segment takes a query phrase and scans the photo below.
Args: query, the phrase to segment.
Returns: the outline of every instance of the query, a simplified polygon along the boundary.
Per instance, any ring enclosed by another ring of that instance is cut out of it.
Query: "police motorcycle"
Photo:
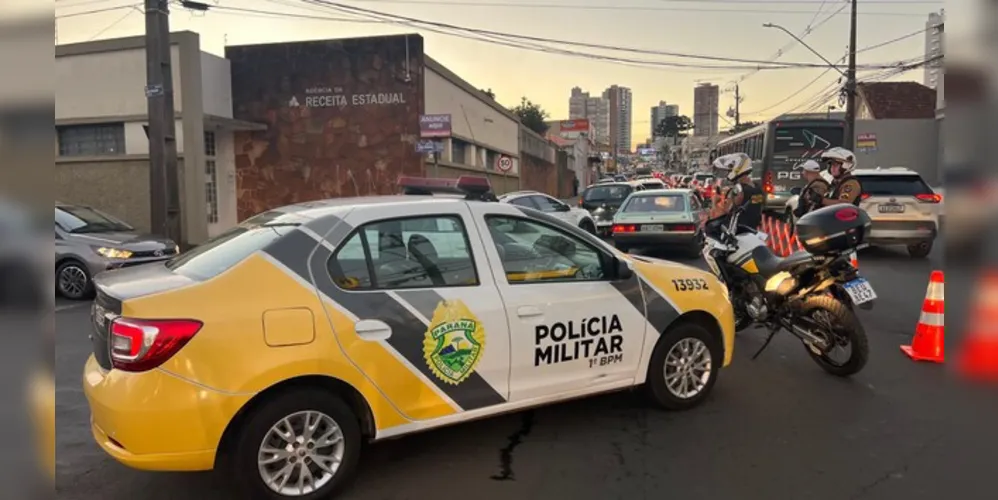
[[[805,249],[784,258],[776,255],[767,245],[768,235],[756,229],[738,225],[740,210],[706,221],[703,256],[711,271],[726,285],[734,309],[737,332],[754,325],[769,328],[768,338],[752,359],[760,355],[778,331],[785,329],[802,341],[812,359],[825,371],[837,376],[848,377],[861,371],[867,362],[869,353],[868,339],[854,308],[871,309],[877,296],[869,282],[851,265],[850,254],[862,247],[872,225],[870,216],[854,205],[834,205],[816,210],[800,218],[797,224],[798,237]],[[841,351],[849,352],[841,357]]]

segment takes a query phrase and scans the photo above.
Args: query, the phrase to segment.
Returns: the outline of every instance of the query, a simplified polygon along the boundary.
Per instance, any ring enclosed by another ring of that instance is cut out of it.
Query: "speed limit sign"
[[[498,170],[504,173],[509,172],[513,166],[513,162],[511,157],[505,156],[500,156],[497,161],[497,165],[496,166]]]

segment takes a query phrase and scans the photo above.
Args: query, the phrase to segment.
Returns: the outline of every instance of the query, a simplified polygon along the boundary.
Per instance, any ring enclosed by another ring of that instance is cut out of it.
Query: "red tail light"
[[[695,231],[696,227],[693,225],[678,225],[668,228],[673,231],[686,232]]]
[[[612,232],[616,234],[617,233],[628,233],[637,231],[637,226],[631,225],[615,224],[612,228]]]
[[[860,201],[865,200],[871,197],[872,196],[868,193],[863,193],[860,197]]]
[[[583,207],[583,201],[581,197],[580,197],[578,201],[578,205],[579,207]]]
[[[143,320],[127,318],[118,318],[113,321],[110,330],[112,364],[116,369],[133,372],[147,371],[160,366],[187,344],[202,327],[203,323],[193,320]]]
[[[773,183],[772,178],[772,172],[767,172],[764,178],[763,185],[763,190],[767,193],[773,193],[774,191]]]
[[[854,221],[858,218],[859,214],[858,209],[851,207],[847,207],[839,210],[835,213],[835,217],[839,220],[845,222],[850,222]]]
[[[929,203],[939,203],[942,201],[942,197],[937,194],[918,194],[915,196],[920,202]]]

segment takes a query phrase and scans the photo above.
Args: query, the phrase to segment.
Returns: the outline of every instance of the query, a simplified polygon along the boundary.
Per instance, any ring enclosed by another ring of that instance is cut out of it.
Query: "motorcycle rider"
[[[763,207],[765,200],[764,191],[752,180],[752,159],[744,153],[733,153],[718,158],[714,163],[714,167],[727,171],[726,179],[733,185],[727,192],[725,206],[721,212],[728,215],[736,208],[741,210],[739,225],[754,228],[761,226]]]
[[[821,175],[822,166],[814,160],[808,160],[802,164],[802,175],[807,183],[801,192],[798,199],[798,204],[794,212],[794,216],[798,218],[821,206],[826,195],[831,190],[831,186]]]
[[[851,174],[856,165],[855,155],[850,150],[840,147],[834,147],[822,153],[821,159],[828,164],[830,173],[833,178],[830,191],[822,201],[821,206],[829,206],[839,204],[852,204],[859,207],[863,192],[862,185],[858,178]]]

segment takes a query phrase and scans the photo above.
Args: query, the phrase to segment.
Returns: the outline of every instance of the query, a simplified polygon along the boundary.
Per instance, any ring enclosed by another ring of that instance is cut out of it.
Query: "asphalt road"
[[[902,253],[875,249],[860,254],[860,267],[881,296],[875,310],[861,316],[871,340],[871,360],[865,371],[846,381],[822,373],[793,338],[781,335],[755,362],[749,359],[764,339],[760,329],[738,336],[734,364],[723,372],[712,398],[694,411],[678,414],[647,409],[635,393],[612,394],[453,427],[371,446],[365,452],[358,479],[342,498],[361,500],[474,496],[475,500],[572,498],[601,500],[658,498],[707,499],[884,499],[993,498],[994,457],[998,455],[998,399],[983,389],[958,384],[945,366],[912,363],[897,348],[911,339],[933,262],[912,260]],[[90,438],[86,403],[80,389],[82,365],[89,353],[87,307],[71,305],[57,313],[58,495],[67,499],[229,499],[224,479],[214,474],[158,474],[130,470],[105,457]]]

